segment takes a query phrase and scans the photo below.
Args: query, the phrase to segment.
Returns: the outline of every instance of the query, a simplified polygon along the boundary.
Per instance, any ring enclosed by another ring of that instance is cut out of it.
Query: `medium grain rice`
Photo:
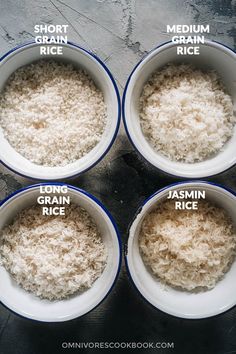
[[[155,151],[159,152],[171,160],[192,163],[197,161],[201,161],[214,155],[222,149],[224,145],[233,133],[233,129],[236,119],[233,110],[232,98],[226,93],[218,75],[215,71],[204,72],[187,64],[178,65],[170,64],[155,72],[144,86],[140,99],[140,120],[141,128],[147,140]]]

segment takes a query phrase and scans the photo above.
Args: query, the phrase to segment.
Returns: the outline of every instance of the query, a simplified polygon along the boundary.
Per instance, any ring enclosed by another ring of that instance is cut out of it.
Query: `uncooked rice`
[[[163,202],[154,210],[144,218],[139,236],[139,245],[141,254],[145,264],[160,281],[171,286],[187,290],[205,290],[213,288],[229,268],[235,258],[236,248],[236,234],[231,219],[222,208],[217,207],[205,201],[198,201],[198,210],[176,210],[174,200]]]
[[[70,64],[49,60],[43,60],[23,67],[14,72],[10,77],[0,97],[0,125],[5,137],[13,148],[24,157],[37,165],[52,166],[64,166],[74,162],[81,158],[91,151],[100,141],[105,128],[107,117],[107,112],[102,93],[85,71],[75,68]]]
[[[214,155],[221,150],[227,141],[233,135],[233,129],[236,119],[233,110],[232,99],[226,92],[217,73],[213,71],[204,72],[191,66],[190,64],[183,64],[179,65],[169,64],[161,70],[154,72],[144,87],[140,99],[140,122],[143,133],[147,140],[154,150],[162,154],[171,160],[191,163],[204,160]]]
[[[100,277],[105,267],[107,258],[107,251],[96,225],[88,213],[82,208],[73,204],[66,207],[66,216],[43,216],[41,206],[37,206],[21,211],[12,224],[5,227],[0,235],[0,262],[12,276],[17,283],[26,290],[33,293],[41,298],[52,300],[59,300],[67,297],[75,293],[83,291],[91,287],[95,280]]]

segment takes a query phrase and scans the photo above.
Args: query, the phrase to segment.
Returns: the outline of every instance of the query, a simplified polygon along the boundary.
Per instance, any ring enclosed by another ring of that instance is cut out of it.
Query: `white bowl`
[[[135,148],[143,155],[143,157],[156,167],[170,174],[183,177],[192,178],[197,178],[209,176],[217,174],[233,166],[236,162],[235,145],[236,147],[236,126],[231,138],[225,145],[222,151],[221,151],[213,157],[201,162],[197,162],[192,164],[172,161],[154,150],[148,142],[143,134],[140,126],[139,113],[139,99],[144,85],[152,73],[156,70],[171,62],[176,63],[191,63],[195,66],[204,69],[213,69],[217,71],[221,77],[223,82],[232,98],[235,111],[236,109],[236,54],[230,49],[218,43],[207,40],[205,44],[200,44],[200,55],[190,56],[176,55],[176,44],[169,42],[162,45],[153,50],[139,62],[131,74],[127,82],[123,96],[122,109],[124,124],[128,135]]]
[[[92,287],[82,293],[60,301],[55,301],[43,300],[26,291],[17,284],[3,266],[0,267],[0,301],[11,310],[25,317],[36,320],[48,322],[56,322],[69,320],[83,315],[95,308],[108,294],[111,290],[118,275],[121,261],[121,248],[119,235],[115,224],[111,216],[101,203],[91,195],[75,187],[68,185],[68,193],[71,197],[71,201],[85,208],[94,219],[102,235],[105,244],[108,250],[108,258],[106,266],[102,274],[94,283]],[[0,229],[13,220],[14,216],[22,210],[35,204],[37,196],[39,195],[39,185],[33,185],[18,191],[3,201],[0,207]]]
[[[0,60],[0,89],[1,91],[10,75],[19,68],[23,66],[31,63],[40,59],[50,58],[71,63],[86,70],[103,93],[107,109],[108,118],[106,127],[101,140],[91,151],[80,159],[63,167],[48,167],[37,165],[31,162],[18,153],[9,143],[5,138],[0,126],[0,161],[11,170],[21,175],[35,179],[41,179],[50,180],[63,179],[77,175],[89,169],[99,162],[108,151],[114,142],[119,127],[120,119],[120,100],[118,90],[114,80],[110,72],[103,62],[91,53],[80,47],[72,43],[62,44],[63,50],[63,54],[56,58],[55,56],[40,56],[39,49],[39,45],[34,43],[29,43],[15,48],[3,56]]]
[[[170,190],[184,190],[188,189],[195,190],[206,190],[206,199],[213,202],[226,210],[236,223],[236,196],[230,191],[218,185],[198,181],[192,182],[179,183],[169,186],[159,191],[146,200],[143,204],[130,228],[127,250],[126,260],[127,268],[135,286],[144,298],[155,307],[169,314],[183,318],[196,319],[210,317],[221,313],[236,305],[236,262],[233,263],[230,269],[214,288],[205,292],[193,293],[185,291],[177,290],[169,286],[165,286],[154,276],[150,272],[145,265],[140,254],[138,240],[141,225],[144,217],[154,209],[156,205],[164,200],[168,194]]]

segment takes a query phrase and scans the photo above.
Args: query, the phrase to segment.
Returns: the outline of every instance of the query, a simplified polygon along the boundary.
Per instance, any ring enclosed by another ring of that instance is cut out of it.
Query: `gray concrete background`
[[[114,76],[121,94],[128,76],[136,63],[152,48],[170,39],[166,31],[166,24],[210,24],[211,32],[208,37],[223,43],[236,50],[236,0],[222,0],[156,0],[67,0],[34,0],[0,0],[0,56],[17,45],[33,39],[34,35],[33,30],[35,24],[69,24],[69,39],[95,53],[104,61]],[[82,318],[62,324],[44,324],[26,320],[15,315],[0,305],[0,354],[33,354],[66,352],[60,348],[63,341],[121,341],[144,342],[175,341],[175,350],[158,350],[159,353],[204,354],[225,354],[236,353],[236,309],[231,310],[225,314],[211,319],[199,321],[186,321],[169,316],[147,305],[132,286],[123,267],[117,283],[109,297],[95,310]],[[119,136],[109,153],[96,167],[74,180],[69,182],[85,189],[99,198],[109,209],[117,221],[124,243],[127,238],[127,228],[139,204],[149,195],[161,187],[179,180],[154,169],[135,152],[128,141],[121,125]],[[17,176],[1,166],[0,171],[0,201],[10,193],[24,185],[36,183]],[[208,179],[228,186],[236,191],[236,169],[234,168],[224,174]],[[146,349],[145,353],[152,352]]]
[[[236,0],[150,0],[71,0],[67,1],[57,0],[42,0],[38,1],[24,0],[1,0],[0,27],[0,57],[9,50],[18,45],[34,39],[34,24],[69,24],[68,38],[94,53],[101,58],[111,71],[117,83],[121,96],[128,77],[136,63],[149,51],[160,43],[170,40],[170,35],[166,33],[166,24],[210,24],[211,32],[207,37],[218,41],[236,50]],[[88,173],[89,176],[106,167],[108,162],[126,152],[132,151],[124,132],[122,123],[119,136],[110,152],[100,164]],[[14,184],[14,180],[23,185],[31,182],[10,173],[13,178],[8,178],[9,171],[4,168],[0,168],[0,174],[2,171],[2,179],[0,176],[0,200],[19,185]]]

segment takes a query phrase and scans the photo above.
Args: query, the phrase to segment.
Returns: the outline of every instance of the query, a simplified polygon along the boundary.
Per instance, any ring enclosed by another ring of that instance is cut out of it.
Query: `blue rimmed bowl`
[[[103,158],[113,144],[119,128],[120,120],[120,100],[118,90],[115,82],[110,72],[103,62],[93,54],[82,48],[72,43],[64,44],[60,44],[63,48],[63,54],[57,57],[48,55],[44,57],[40,56],[40,45],[35,43],[28,43],[13,49],[4,55],[0,60],[0,90],[2,90],[7,80],[14,71],[23,66],[44,58],[49,58],[71,63],[76,67],[82,68],[89,74],[96,84],[99,89],[103,92],[105,102],[107,109],[107,123],[101,141],[87,154],[80,159],[72,163],[62,167],[49,167],[37,165],[28,160],[18,153],[9,143],[5,138],[0,126],[0,161],[7,167],[16,173],[29,178],[40,180],[56,180],[69,178],[80,174],[91,168]]]
[[[119,233],[113,218],[103,205],[92,195],[71,185],[67,185],[68,190],[68,194],[71,198],[71,202],[84,208],[93,218],[102,236],[104,244],[106,245],[108,253],[107,263],[103,272],[99,278],[94,282],[91,288],[79,294],[60,301],[55,301],[43,300],[26,291],[17,284],[3,266],[0,266],[0,302],[11,310],[20,315],[30,319],[47,322],[57,322],[66,321],[84,315],[99,305],[109,293],[114,285],[120,269],[121,261],[121,243]],[[49,185],[48,183],[44,183],[30,186],[20,190],[6,198],[0,205],[0,230],[13,221],[14,217],[22,210],[36,204],[36,200],[40,193],[40,185]],[[50,185],[63,185],[58,183],[51,183]]]
[[[219,75],[232,99],[235,112],[236,110],[236,55],[233,50],[217,42],[206,40],[204,44],[200,44],[200,55],[187,56],[177,55],[176,44],[171,42],[165,43],[154,49],[145,56],[135,67],[127,81],[123,96],[122,105],[122,114],[127,135],[134,146],[142,156],[154,166],[172,175],[188,178],[200,178],[218,174],[230,168],[236,164],[236,155],[235,151],[236,141],[236,125],[234,129],[232,136],[226,143],[221,151],[203,161],[194,163],[188,163],[172,161],[152,148],[143,133],[140,125],[139,112],[139,101],[142,90],[145,84],[152,73],[169,63],[190,63],[203,70],[215,70]]]
[[[189,319],[197,319],[210,317],[222,313],[236,305],[236,260],[229,270],[213,289],[197,293],[178,290],[166,285],[165,286],[155,277],[144,263],[139,248],[139,244],[138,240],[141,226],[145,216],[153,210],[165,200],[170,191],[178,190],[197,190],[201,191],[205,190],[206,196],[206,200],[224,209],[231,217],[236,229],[236,194],[222,186],[201,181],[188,181],[174,184],[166,187],[155,193],[146,200],[139,209],[129,231],[129,235],[125,260],[129,274],[136,288],[143,297],[147,301],[156,308],[174,316]]]

